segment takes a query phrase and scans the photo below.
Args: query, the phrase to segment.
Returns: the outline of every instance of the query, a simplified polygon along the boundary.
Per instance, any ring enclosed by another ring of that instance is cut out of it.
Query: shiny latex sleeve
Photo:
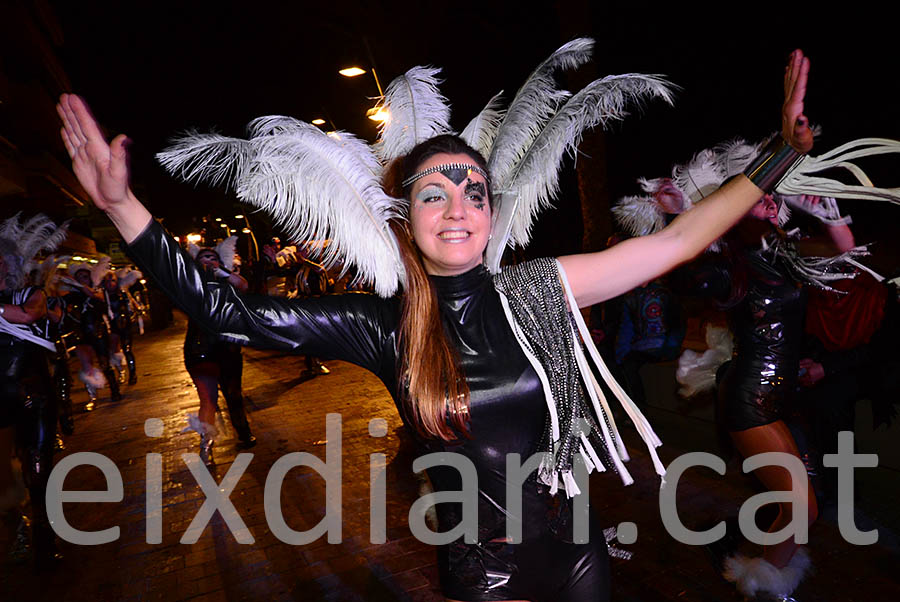
[[[364,293],[328,296],[312,299],[289,299],[252,294],[238,295],[232,287],[206,275],[155,219],[127,247],[128,254],[148,277],[183,311],[203,329],[227,341],[247,346],[309,354],[324,358],[345,360],[371,370],[390,386],[395,379],[396,343],[396,326],[399,314],[399,302],[395,299],[385,299]]]

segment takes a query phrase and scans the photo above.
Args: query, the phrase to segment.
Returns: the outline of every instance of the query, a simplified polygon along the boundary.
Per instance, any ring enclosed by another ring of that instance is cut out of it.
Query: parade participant
[[[220,388],[225,399],[231,422],[243,447],[253,447],[257,442],[251,431],[246,415],[242,393],[242,379],[243,357],[240,347],[236,344],[220,340],[212,333],[206,330],[196,321],[191,319],[188,324],[184,345],[185,366],[194,382],[200,401],[199,413],[189,415],[189,428],[201,435],[200,456],[206,465],[214,465],[213,448],[218,431],[215,420],[218,394]],[[212,277],[242,293],[247,291],[248,283],[234,268],[236,237],[231,236],[214,248],[201,248],[190,244],[189,251],[199,266]]]
[[[402,102],[391,103],[391,134],[383,132],[378,154],[391,164],[380,187],[376,160],[368,147],[345,134],[336,142],[312,127],[286,118],[263,118],[253,125],[254,140],[231,147],[258,163],[277,167],[278,179],[266,180],[266,169],[236,169],[243,199],[262,205],[283,222],[294,221],[293,240],[319,238],[317,228],[328,226],[333,242],[382,295],[334,295],[302,300],[236,294],[233,288],[205,277],[130,191],[123,135],[107,145],[82,99],[64,94],[59,105],[65,144],[82,185],[118,228],[137,264],[193,318],[231,341],[344,359],[369,368],[384,381],[424,451],[454,451],[473,463],[478,482],[477,544],[456,540],[438,549],[442,591],[448,600],[606,600],[609,596],[609,570],[603,534],[593,533],[589,543],[573,542],[569,500],[554,497],[558,489],[577,495],[576,457],[590,468],[615,470],[627,485],[632,480],[623,463],[628,456],[605,400],[599,401],[589,361],[607,378],[577,308],[601,302],[658,276],[697,254],[755,205],[773,175],[782,176],[788,158],[811,149],[812,135],[802,111],[809,62],[796,50],[786,71],[782,143],[766,154],[777,164],[776,170],[740,176],[656,235],[629,240],[603,252],[536,261],[497,270],[507,242],[525,244],[533,216],[553,193],[561,153],[575,146],[582,130],[623,116],[624,101],[649,95],[668,97],[668,87],[655,77],[630,75],[596,81],[566,100],[553,85],[552,72],[559,66],[583,63],[586,44],[579,40],[564,46],[540,66],[515,97],[494,135],[482,136],[483,126],[464,130],[462,139],[444,134],[448,125],[420,130],[402,116]],[[542,451],[538,476],[524,483],[522,514],[506,515],[506,457],[513,453],[528,457]],[[657,472],[665,472],[654,450],[660,442],[640,412],[614,382],[607,381],[645,441]],[[460,474],[447,465],[428,470],[436,490],[460,490]],[[437,507],[442,532],[457,527],[459,504],[449,503]],[[316,164],[312,151],[346,160],[342,179],[323,162]],[[504,527],[508,519],[523,521],[523,538],[509,538]],[[395,92],[416,90],[408,75]],[[298,171],[293,159],[308,160],[307,170]],[[435,110],[415,103],[418,116]],[[330,203],[344,203],[342,211],[329,212]],[[474,145],[491,151],[487,162]],[[170,167],[177,172],[186,165],[177,159]],[[315,223],[302,210],[317,210]]]
[[[111,401],[120,401],[122,398],[117,377],[110,363],[109,328],[107,309],[102,292],[97,288],[108,270],[108,258],[104,262],[95,264],[70,262],[67,269],[72,278],[65,278],[62,285],[68,292],[65,296],[68,318],[72,321],[76,353],[81,366],[79,375],[87,390],[89,399],[86,410],[93,410],[97,399],[97,391],[106,386],[110,388]]]
[[[805,195],[788,197],[766,194],[750,209],[745,217],[710,249],[701,262],[681,268],[678,275],[681,293],[712,297],[728,311],[734,340],[734,358],[717,371],[722,379],[716,416],[717,427],[727,433],[734,447],[745,458],[767,452],[782,452],[798,458],[810,469],[808,450],[799,448],[792,431],[803,434],[787,421],[794,409],[804,331],[805,285],[828,287],[828,282],[841,278],[840,261],[860,253],[847,226],[849,218],[841,218],[834,200]],[[657,231],[666,217],[680,214],[752,164],[759,147],[737,140],[697,153],[689,163],[673,168],[673,177],[639,181],[649,197],[627,197],[613,210],[620,223],[636,236]],[[808,553],[791,538],[765,546],[762,558],[750,558],[733,552],[740,540],[733,534],[727,545],[718,544],[711,549],[726,578],[748,597],[760,592],[788,597],[804,577],[810,565]],[[828,250],[839,258],[811,260],[801,255],[801,247],[809,242],[794,231],[790,237],[782,229],[791,215],[786,200],[795,208],[821,217],[832,243]],[[809,526],[817,519],[815,492],[809,482],[792,486],[790,472],[778,466],[764,466],[753,472],[769,491],[803,490]],[[676,377],[684,386],[703,381],[698,374],[705,363],[695,354],[686,352]],[[793,502],[778,503],[779,513],[767,530],[775,534],[792,521]],[[709,350],[709,358],[719,350]],[[825,263],[827,270],[816,268]],[[709,365],[711,372],[720,367]]]
[[[48,353],[56,349],[47,337],[47,300],[42,288],[24,285],[29,261],[42,251],[52,251],[66,238],[65,228],[58,228],[45,216],[39,214],[21,223],[18,215],[0,223],[0,511],[6,524],[16,529],[11,538],[19,545],[28,542],[22,528],[19,507],[22,500],[12,469],[11,461],[13,446],[18,451],[32,506],[31,524],[35,564],[38,569],[51,568],[59,556],[55,546],[55,537],[46,513],[46,489],[53,462],[54,447],[56,440],[57,407],[47,360]]]
[[[134,301],[128,292],[128,288],[142,277],[141,271],[125,268],[108,272],[102,283],[103,293],[109,320],[109,334],[110,362],[118,373],[123,373],[127,364],[129,386],[137,383],[136,363],[132,345],[133,334],[132,329],[137,316]]]

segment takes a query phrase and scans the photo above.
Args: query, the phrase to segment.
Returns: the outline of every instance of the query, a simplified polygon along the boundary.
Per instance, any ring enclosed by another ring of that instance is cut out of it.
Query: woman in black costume
[[[48,361],[48,351],[54,346],[46,337],[48,325],[46,296],[40,287],[23,286],[22,265],[31,258],[19,255],[16,241],[0,238],[0,315],[4,327],[0,334],[0,518],[12,529],[20,529],[16,488],[10,461],[13,448],[17,450],[23,469],[24,482],[29,491],[33,515],[31,523],[35,565],[38,569],[51,568],[59,556],[55,546],[55,537],[47,516],[45,499],[48,480],[53,467],[53,457],[56,440],[57,403],[53,390]],[[9,534],[20,544],[27,544],[27,535],[22,531]]]
[[[121,283],[117,272],[111,271],[104,278],[102,284],[104,299],[107,305],[110,319],[109,328],[109,347],[112,354],[110,358],[116,365],[116,370],[121,372],[124,368],[123,363],[127,364],[128,374],[128,385],[134,385],[137,381],[136,362],[132,346],[133,341],[132,330],[136,312],[126,286]],[[134,277],[140,277],[139,273]]]
[[[195,320],[189,319],[184,344],[184,355],[185,365],[196,387],[200,401],[199,414],[189,416],[189,427],[201,435],[200,458],[208,465],[214,464],[213,449],[216,432],[215,421],[218,393],[221,387],[231,420],[242,446],[251,447],[256,444],[256,439],[252,434],[246,415],[241,389],[243,360],[241,349],[237,344],[220,340]],[[216,249],[203,248],[198,250],[195,260],[204,272],[219,280],[223,286],[227,285],[242,293],[246,293],[248,282],[236,272],[225,269],[222,259]]]
[[[110,215],[139,264],[183,309],[209,329],[252,346],[288,349],[350,361],[374,371],[390,390],[406,423],[415,430],[425,451],[455,451],[473,462],[478,479],[478,543],[455,542],[438,548],[442,589],[448,600],[608,600],[609,572],[604,538],[596,532],[587,544],[571,543],[567,507],[533,479],[523,485],[523,543],[513,545],[505,538],[505,458],[512,452],[527,458],[541,437],[548,416],[539,378],[517,341],[492,280],[481,265],[491,226],[490,186],[483,157],[454,137],[442,136],[425,141],[389,170],[384,189],[409,200],[409,221],[392,222],[408,279],[402,296],[387,299],[366,295],[337,295],[297,301],[258,296],[238,297],[231,287],[205,278],[134,196],[128,186],[123,135],[107,145],[82,99],[64,94],[59,104],[64,140],[76,174],[99,208]],[[604,252],[560,258],[578,306],[588,306],[622,293],[690,259],[740,218],[763,193],[749,178],[739,177],[657,235],[627,241]],[[785,77],[784,137],[803,153],[811,148],[812,136],[802,111],[808,62],[798,50]],[[460,490],[460,474],[439,468],[428,471],[436,490]],[[456,504],[439,504],[439,519],[443,531],[456,527]]]
[[[709,291],[727,307],[735,342],[734,358],[720,374],[718,420],[743,458],[766,452],[781,452],[802,459],[797,443],[785,421],[793,410],[800,370],[799,362],[805,334],[806,293],[803,282],[798,280],[783,249],[792,242],[778,239],[784,234],[778,229],[779,201],[766,194],[725,238],[725,255],[729,260],[721,265],[713,277],[704,279]],[[779,543],[765,545],[762,557],[749,559],[737,554],[725,560],[726,577],[735,583],[744,594],[751,595],[754,588],[778,595],[791,595],[810,565],[806,551],[790,537]],[[757,468],[753,473],[769,491],[790,491],[797,488],[789,472],[780,466],[769,465]],[[831,254],[845,252],[854,247],[853,237],[846,225],[827,226],[833,245]],[[778,514],[768,529],[769,534],[780,531],[793,520],[793,503],[778,503]],[[811,485],[806,482],[807,527],[816,520],[818,512],[815,494]],[[818,197],[802,198],[810,206],[818,205]],[[760,248],[762,238],[769,242]]]
[[[92,271],[85,267],[76,267],[72,275],[75,282],[70,284],[73,290],[65,295],[66,315],[71,322],[75,333],[76,352],[82,368],[80,375],[86,386],[89,395],[88,410],[92,409],[95,402],[97,389],[103,386],[104,379],[109,387],[112,401],[120,401],[122,396],[115,373],[110,363],[109,327],[106,316],[107,307],[101,292],[95,288]],[[99,372],[103,377],[97,376],[98,369],[94,367],[94,357],[99,365]]]

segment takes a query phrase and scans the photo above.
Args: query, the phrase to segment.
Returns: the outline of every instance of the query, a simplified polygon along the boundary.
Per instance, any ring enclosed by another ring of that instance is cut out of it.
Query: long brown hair
[[[457,351],[447,338],[440,315],[435,288],[425,269],[421,253],[411,238],[408,221],[393,220],[390,225],[397,239],[406,274],[406,281],[402,306],[399,341],[401,361],[399,369],[401,388],[405,388],[403,403],[418,433],[428,438],[457,439],[460,434],[468,437],[469,401],[469,387],[459,364]],[[407,155],[396,160],[387,168],[384,179],[384,190],[396,198],[407,197],[407,191],[400,186],[427,158],[440,153],[469,155],[475,163],[487,171],[486,160],[457,136],[441,135],[419,144]]]

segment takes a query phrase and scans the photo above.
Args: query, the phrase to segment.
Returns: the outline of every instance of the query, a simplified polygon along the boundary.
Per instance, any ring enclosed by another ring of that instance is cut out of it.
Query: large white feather
[[[563,153],[575,151],[585,130],[614,121],[623,119],[628,114],[626,105],[654,97],[660,98],[671,104],[673,86],[659,75],[625,74],[607,77],[594,81],[572,96],[546,124],[527,148],[509,174],[508,187],[518,192],[520,205],[511,228],[511,242],[524,246],[529,240],[531,227],[536,215],[550,204],[558,189],[558,175]]]
[[[476,117],[472,119],[460,135],[463,140],[487,159],[500,125],[504,117],[505,113],[501,106],[502,91],[493,97]]]
[[[536,68],[516,93],[499,128],[488,159],[489,171],[494,189],[498,191],[505,190],[510,180],[510,175],[550,117],[555,114],[558,107],[569,96],[568,92],[557,89],[553,74],[559,68],[575,68],[589,60],[593,46],[593,39],[578,38],[562,46]]]
[[[232,270],[234,265],[237,239],[237,235],[232,235],[220,242],[215,249],[221,260],[223,267],[228,270]]]
[[[213,133],[201,134],[195,131],[189,131],[185,134],[173,140],[173,144],[164,151],[157,153],[156,157],[167,171],[185,181],[195,183],[204,181],[213,185],[232,184],[240,178],[251,158],[252,152],[249,141]]]
[[[395,240],[387,225],[388,219],[403,216],[403,202],[385,195],[380,184],[381,164],[367,144],[348,133],[338,132],[334,138],[324,134],[319,128],[293,118],[281,116],[267,116],[256,119],[248,126],[249,140],[195,134],[182,138],[174,147],[156,156],[169,171],[187,180],[232,184],[239,199],[262,209],[271,215],[292,242],[330,238],[331,242],[321,262],[328,267],[340,262],[346,266],[353,265],[363,280],[374,284],[376,292],[383,296],[393,295],[404,277]]]
[[[379,106],[388,112],[387,119],[382,123],[375,151],[385,164],[398,157],[405,155],[417,144],[435,136],[450,132],[450,109],[446,98],[440,93],[438,86],[441,82],[436,76],[441,69],[417,65],[392,81],[387,88]]]
[[[659,231],[665,227],[665,217],[664,212],[657,201],[652,196],[626,196],[610,209],[617,223],[628,233],[633,236],[644,236]]]
[[[17,241],[21,256],[26,260],[32,259],[38,254],[44,251],[52,251],[65,241],[68,233],[68,221],[59,227],[48,217],[43,214],[37,214],[25,222],[22,226],[20,237]]]
[[[321,258],[323,265],[330,268],[342,259],[356,267],[361,279],[374,283],[376,292],[384,297],[392,295],[403,280],[403,272],[395,240],[387,225],[388,220],[402,216],[405,202],[384,194],[379,178],[380,164],[366,143],[347,133],[339,132],[337,138],[330,137],[314,126],[285,118],[266,118],[254,122],[252,131],[268,133],[251,139],[253,160],[237,185],[237,198],[268,211],[292,241],[331,239]]]

